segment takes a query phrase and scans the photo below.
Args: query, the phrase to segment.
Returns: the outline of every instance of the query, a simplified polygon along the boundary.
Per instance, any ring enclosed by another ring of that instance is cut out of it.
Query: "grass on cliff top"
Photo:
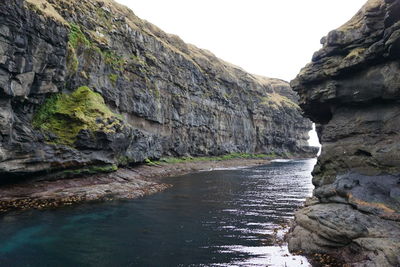
[[[288,98],[284,96],[274,92],[275,93],[269,93],[267,97],[262,98],[262,102],[261,103],[262,105],[271,106],[275,108],[281,107],[284,106],[288,106],[294,108],[299,108],[299,106],[294,102]]]
[[[71,94],[57,94],[49,97],[36,113],[32,122],[33,126],[42,130],[50,132],[57,136],[57,143],[68,145],[73,145],[79,132],[84,129],[90,130],[92,132],[99,130],[106,131],[112,131],[113,126],[120,123],[120,117],[109,109],[106,105],[103,98],[100,94],[94,92],[89,88],[84,86],[78,88]],[[98,120],[104,121],[110,119],[114,122],[108,124],[106,129]]]
[[[274,154],[260,154],[238,153],[230,153],[232,154],[220,155],[222,156],[204,157],[183,157],[179,158],[175,157],[170,157],[162,158],[158,161],[151,161],[150,159],[146,159],[145,162],[148,165],[152,166],[157,165],[163,163],[171,164],[182,163],[194,162],[211,161],[221,161],[235,159],[260,159],[273,158],[277,156]]]
[[[68,24],[66,20],[61,16],[53,6],[54,5],[50,4],[47,0],[26,0],[27,5],[28,3],[28,8],[29,8],[37,12],[39,12],[43,15],[54,19],[57,21],[61,22],[62,24],[67,25]]]

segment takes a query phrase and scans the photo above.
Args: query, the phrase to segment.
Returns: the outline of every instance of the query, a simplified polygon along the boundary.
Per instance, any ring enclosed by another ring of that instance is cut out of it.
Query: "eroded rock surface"
[[[110,0],[9,0],[0,2],[0,169],[1,177],[26,176],[71,170],[87,169],[91,165],[96,170],[114,170],[116,166],[143,161],[147,158],[158,158],[164,155],[180,156],[195,155],[217,155],[234,152],[311,155],[316,152],[307,146],[308,132],[312,123],[301,116],[296,97],[286,82],[252,75],[235,66],[218,59],[210,52],[185,43],[177,36],[166,34],[155,26],[135,16],[132,11]],[[83,86],[99,94],[116,117],[99,116],[96,121],[99,125],[92,128],[93,118],[88,118],[87,110],[95,110],[96,104],[89,101],[90,106],[85,108],[77,106],[75,111],[58,107],[57,94],[69,95]],[[73,130],[78,126],[81,131],[77,135]],[[65,123],[60,123],[54,118],[59,118]]]
[[[307,203],[307,207],[296,213],[296,225],[289,240],[289,248],[307,253],[326,253],[333,254],[354,266],[400,266],[400,80],[400,0],[369,0],[350,21],[321,40],[323,48],[314,54],[313,59],[290,84],[300,94],[300,105],[308,117],[317,123],[317,130],[322,146],[322,153],[313,172],[314,195],[315,199]]]

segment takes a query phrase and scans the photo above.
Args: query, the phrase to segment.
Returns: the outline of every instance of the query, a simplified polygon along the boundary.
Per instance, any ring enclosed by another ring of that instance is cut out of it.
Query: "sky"
[[[311,60],[312,54],[321,47],[319,40],[330,31],[340,26],[350,19],[362,6],[367,0],[200,0],[116,0],[132,9],[136,15],[156,25],[166,32],[176,34],[181,37],[184,41],[213,52],[216,56],[241,67],[248,72],[274,78],[279,78],[289,81]]]
[[[241,67],[251,73],[289,81],[295,78],[300,69],[310,62],[314,52],[321,48],[320,39],[330,31],[340,26],[352,18],[367,0],[200,0],[115,0],[131,8],[136,15],[156,25],[168,33],[178,34],[184,41],[210,51],[220,58]],[[318,145],[318,139],[313,131],[310,141],[310,145]]]

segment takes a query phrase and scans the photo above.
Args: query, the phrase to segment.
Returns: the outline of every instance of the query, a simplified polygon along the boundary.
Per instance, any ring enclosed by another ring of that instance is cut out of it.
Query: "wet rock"
[[[388,220],[382,219],[376,216],[363,213],[346,204],[318,204],[304,208],[296,213],[296,221],[297,225],[292,232],[289,243],[289,249],[292,251],[302,251],[307,254],[322,253],[328,253],[336,256],[353,266],[397,266],[399,261],[398,250],[400,247],[398,241],[400,237],[400,225],[396,222]]]
[[[400,266],[400,228],[400,201],[398,194],[400,183],[400,137],[399,133],[400,117],[399,101],[400,97],[400,82],[398,74],[400,70],[398,50],[400,17],[398,15],[400,1],[369,0],[350,21],[338,29],[331,32],[322,40],[323,48],[314,54],[313,59],[290,84],[300,94],[300,105],[307,116],[317,123],[317,129],[322,145],[322,152],[313,172],[314,200],[296,214],[297,226],[293,229],[289,243],[291,250],[301,250],[305,253],[329,253],[353,266]]]

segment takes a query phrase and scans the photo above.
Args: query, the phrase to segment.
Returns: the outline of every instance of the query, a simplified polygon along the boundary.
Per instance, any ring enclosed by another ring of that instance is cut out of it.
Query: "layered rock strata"
[[[0,173],[3,178],[38,175],[49,173],[83,169],[89,172],[114,170],[119,166],[143,161],[148,158],[158,158],[164,155],[180,156],[217,155],[235,152],[303,155],[314,152],[307,147],[308,132],[311,128],[311,122],[301,116],[296,97],[286,82],[252,75],[235,66],[218,59],[211,53],[183,42],[179,37],[165,33],[153,25],[135,16],[132,11],[110,0],[9,0],[0,2]]]
[[[312,60],[290,84],[300,94],[300,105],[308,117],[317,123],[317,131],[322,144],[322,153],[313,172],[314,196],[296,215],[296,224],[289,238],[289,246],[292,251],[301,251],[305,253],[325,253],[332,254],[352,266],[400,266],[400,95],[400,0],[369,0],[351,20],[322,39],[323,48],[314,54]]]

